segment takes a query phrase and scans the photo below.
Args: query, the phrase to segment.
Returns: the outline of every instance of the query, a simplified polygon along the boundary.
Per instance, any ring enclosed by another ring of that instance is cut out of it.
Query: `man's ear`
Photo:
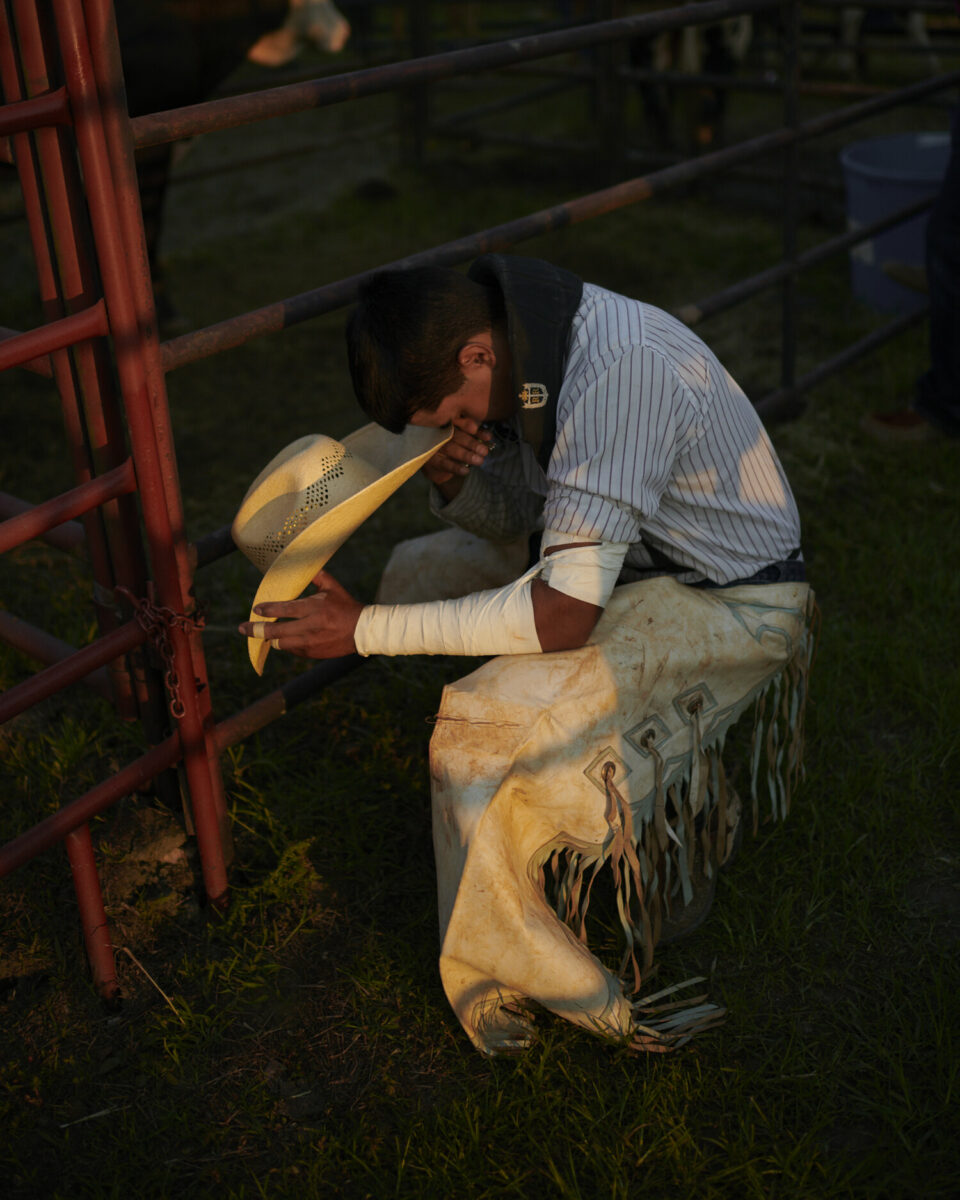
[[[459,367],[465,372],[481,367],[486,367],[492,370],[496,365],[496,356],[491,344],[488,340],[472,339],[464,344],[458,351],[457,360]]]

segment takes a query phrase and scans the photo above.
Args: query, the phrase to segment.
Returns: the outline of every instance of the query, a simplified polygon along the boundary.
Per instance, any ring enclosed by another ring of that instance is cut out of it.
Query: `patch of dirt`
[[[99,842],[98,851],[103,860],[101,875],[105,901],[109,904],[118,904],[140,895],[151,900],[172,895],[179,897],[195,890],[198,880],[199,862],[195,844],[189,837],[180,819],[160,806],[121,807]]]

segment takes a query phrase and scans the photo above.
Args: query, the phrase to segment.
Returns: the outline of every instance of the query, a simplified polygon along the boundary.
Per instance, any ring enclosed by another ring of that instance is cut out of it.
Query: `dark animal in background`
[[[752,17],[745,16],[705,26],[691,27],[647,37],[635,37],[630,40],[630,63],[636,69],[693,75],[733,76],[744,59],[752,38]],[[711,84],[679,87],[655,80],[640,83],[638,87],[651,140],[657,149],[691,154],[704,152],[723,139],[723,125],[727,104],[727,88]]]
[[[928,31],[926,13],[914,10],[894,11],[867,6],[846,6],[839,12],[837,35],[840,45],[839,66],[844,73],[856,78],[864,78],[868,73],[868,59],[864,40],[875,35],[889,35],[906,38],[916,46],[927,51],[925,55],[931,74],[941,70],[939,60],[931,45]]]
[[[282,30],[288,43],[312,42],[327,48],[323,34],[329,30],[337,49],[342,48],[350,29],[326,21],[333,6],[326,0],[115,0],[117,22],[130,116],[137,116],[205,101],[257,46]],[[174,147],[163,144],[137,153],[137,168],[146,237],[159,319],[167,334],[183,324],[166,294],[157,257],[163,206]]]
[[[279,67],[293,60],[306,46],[311,45],[335,53],[343,49],[351,33],[350,24],[331,0],[289,0],[289,12],[282,26],[262,36],[247,52],[247,58],[254,62],[271,67]]]

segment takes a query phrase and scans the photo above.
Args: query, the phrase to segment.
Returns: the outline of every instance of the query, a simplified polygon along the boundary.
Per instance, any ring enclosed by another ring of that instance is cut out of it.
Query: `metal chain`
[[[129,601],[134,608],[136,620],[160,655],[164,664],[164,682],[170,698],[170,711],[175,719],[180,720],[186,712],[180,693],[181,681],[174,665],[173,651],[169,641],[168,630],[175,627],[187,633],[202,630],[206,623],[205,615],[199,611],[194,615],[179,613],[165,606],[158,605],[151,600],[134,596],[127,588],[118,585],[115,590]]]

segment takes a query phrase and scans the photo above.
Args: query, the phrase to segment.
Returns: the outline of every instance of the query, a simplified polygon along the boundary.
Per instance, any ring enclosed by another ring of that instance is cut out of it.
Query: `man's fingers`
[[[467,475],[471,467],[482,464],[488,453],[487,443],[491,435],[474,421],[466,418],[462,423],[456,423],[452,438],[436,451],[424,466],[424,472],[431,481],[437,484],[443,483],[453,475],[462,477]]]
[[[485,446],[481,443],[474,443],[474,445],[465,445],[448,443],[438,455],[440,462],[448,468],[459,471],[464,467],[476,466],[482,464],[488,453]]]
[[[290,601],[265,602],[255,606],[254,611],[255,615],[271,618],[278,618],[295,619],[308,616],[319,602],[324,598],[322,594],[318,594]]]
[[[239,631],[249,637],[276,642],[280,637],[284,639],[285,645],[292,640],[298,640],[310,632],[309,625],[305,630],[306,620],[286,620],[284,621],[248,621],[239,626]]]
[[[274,640],[279,637],[282,626],[275,622],[257,621],[245,621],[238,626],[238,630],[241,635],[260,640]]]
[[[470,435],[458,429],[451,440],[444,445],[443,450],[450,456],[477,465],[483,462],[489,452],[485,441]]]

